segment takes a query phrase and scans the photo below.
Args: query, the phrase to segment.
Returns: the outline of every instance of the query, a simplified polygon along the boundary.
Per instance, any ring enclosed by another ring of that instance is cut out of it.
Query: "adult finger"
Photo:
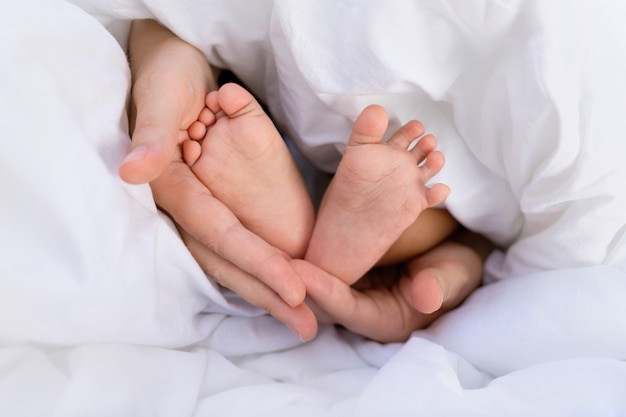
[[[411,304],[419,311],[429,313],[439,310],[449,310],[457,306],[479,285],[482,278],[484,261],[494,247],[485,238],[467,231],[461,231],[453,236],[450,240],[439,245],[422,255],[407,263],[407,273],[410,278],[410,284],[402,289]],[[466,243],[460,243],[454,239],[460,240],[462,238],[466,239]]]
[[[143,183],[153,180],[163,173],[170,162],[175,159],[178,143],[184,138],[180,138],[182,117],[173,106],[177,101],[162,92],[160,88],[143,87],[133,88],[133,108],[131,112],[132,130],[132,139],[130,151],[120,166],[119,172],[122,179],[130,183]]]
[[[181,233],[188,248],[206,273],[219,284],[233,291],[250,303],[259,307],[283,323],[289,328],[303,341],[313,340],[317,332],[317,320],[310,308],[304,303],[294,307],[290,306],[278,296],[276,292],[255,277],[242,270],[232,263],[221,257],[183,230]]]
[[[383,342],[396,342],[405,341],[414,330],[424,326],[432,320],[429,315],[422,314],[415,310],[403,296],[400,286],[374,288],[363,291],[357,291],[341,280],[305,261],[293,260],[294,267],[305,283],[308,295],[315,303],[317,307],[321,309],[337,323],[358,334]]]
[[[304,284],[291,265],[288,258],[285,254],[245,228],[231,211],[222,203],[211,195],[208,189],[196,178],[187,165],[181,162],[174,162],[167,167],[165,173],[151,183],[155,199],[161,208],[168,212],[181,227],[198,241],[220,257],[224,258],[252,276],[257,278],[273,290],[288,304],[293,307],[300,305],[306,296]]]
[[[197,118],[204,105],[204,101],[207,91],[215,87],[214,76],[203,54],[191,45],[183,41],[166,28],[154,21],[146,20],[133,21],[129,38],[129,48],[133,82],[130,121],[133,139],[130,153],[120,167],[120,176],[126,181],[132,183],[148,182],[158,177],[174,157],[179,157],[176,145],[186,138],[188,128]]]

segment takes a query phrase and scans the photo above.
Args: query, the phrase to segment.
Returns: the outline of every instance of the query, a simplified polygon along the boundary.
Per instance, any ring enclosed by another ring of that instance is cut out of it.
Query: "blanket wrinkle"
[[[0,416],[330,416],[430,415],[449,416],[621,416],[626,408],[626,326],[623,296],[626,292],[626,197],[621,194],[626,178],[623,111],[626,106],[626,5],[620,0],[549,2],[537,0],[478,1],[448,0],[443,2],[352,0],[251,0],[174,2],[162,0],[27,0],[5,4],[0,15],[0,123],[3,127],[0,169]],[[487,260],[484,282],[462,305],[402,344],[379,344],[331,326],[322,326],[316,340],[304,345],[280,323],[206,277],[167,218],[156,210],[149,187],[123,184],[116,169],[130,145],[125,118],[130,72],[124,51],[129,19],[161,17],[171,30],[201,49],[211,64],[231,68],[268,105],[277,123],[316,167],[332,172],[339,160],[354,119],[366,104],[379,103],[388,110],[392,128],[417,117],[437,137],[448,164],[436,178],[453,188],[446,206],[466,227],[485,234],[502,247]]]

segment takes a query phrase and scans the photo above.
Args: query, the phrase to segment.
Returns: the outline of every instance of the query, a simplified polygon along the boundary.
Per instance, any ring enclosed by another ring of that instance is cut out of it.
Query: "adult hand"
[[[304,281],[313,306],[321,322],[337,323],[354,332],[382,342],[405,342],[413,331],[426,327],[442,315],[456,307],[481,283],[484,261],[493,248],[484,238],[471,234],[462,238],[463,244],[456,241],[447,241],[400,267],[387,267],[373,271],[360,280],[354,288],[339,279],[304,261],[294,261],[296,269]]]
[[[202,268],[218,282],[234,291],[251,303],[264,309],[291,328],[303,341],[313,338],[317,330],[316,317],[304,302],[305,288],[286,255],[246,229],[231,211],[213,196],[181,159],[180,144],[188,138],[187,130],[197,118],[204,105],[205,94],[216,86],[213,74],[202,53],[177,37],[157,23],[150,21],[133,22],[130,41],[131,65],[133,72],[133,110],[131,114],[132,138],[131,151],[120,167],[120,176],[127,182],[140,183],[149,181],[157,204],[174,219],[187,246]]]
[[[133,21],[129,41],[130,60],[132,72],[132,91],[130,115],[131,130],[133,138],[130,151],[120,167],[119,171],[121,178],[127,182],[136,184],[150,182],[162,174],[171,161],[180,159],[179,145],[188,138],[187,130],[197,118],[204,105],[204,99],[208,91],[216,88],[215,78],[204,56],[201,52],[177,37],[158,23],[150,20]]]
[[[166,169],[165,173],[151,183],[154,196],[160,207],[174,218],[180,233],[188,248],[205,272],[218,283],[232,290],[249,302],[265,310],[286,325],[304,341],[312,339],[317,332],[317,320],[310,308],[304,303],[305,295],[305,288],[301,279],[294,269],[288,256],[245,228],[228,208],[211,195],[210,191],[198,180],[186,164],[182,162],[172,162]]]

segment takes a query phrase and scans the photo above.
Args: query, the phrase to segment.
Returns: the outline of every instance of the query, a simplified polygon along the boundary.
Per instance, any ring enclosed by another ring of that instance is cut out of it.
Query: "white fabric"
[[[213,1],[177,2],[145,0],[76,1],[82,8],[57,0],[27,0],[4,5],[0,14],[0,123],[3,128],[0,167],[0,416],[57,416],[344,416],[417,415],[522,416],[623,415],[626,405],[626,321],[622,298],[626,291],[624,152],[626,93],[626,10],[621,1],[370,1]],[[179,34],[199,46],[215,64],[232,67],[264,99],[306,155],[328,171],[335,165],[353,120],[363,106],[375,101],[388,107],[393,127],[417,117],[438,137],[448,159],[445,171],[437,178],[453,187],[447,207],[465,224],[510,247],[489,259],[489,284],[475,292],[463,306],[404,344],[381,345],[327,326],[314,341],[303,345],[277,321],[222,294],[202,273],[168,222],[156,211],[148,186],[127,186],[117,176],[117,167],[128,146],[125,117],[129,75],[124,51],[104,26],[124,42],[124,19],[157,16]]]

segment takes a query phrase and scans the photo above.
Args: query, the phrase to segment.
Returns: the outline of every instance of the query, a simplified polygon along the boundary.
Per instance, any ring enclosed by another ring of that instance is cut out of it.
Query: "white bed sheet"
[[[624,142],[626,15],[620,1],[522,2],[395,2],[358,2],[359,13],[350,12],[357,2],[245,2],[85,1],[80,8],[62,1],[29,0],[4,6],[0,19],[0,120],[3,127],[0,172],[0,248],[0,416],[382,416],[426,415],[459,416],[620,416],[626,411],[626,307],[626,256],[624,240]],[[350,122],[363,105],[375,101],[388,106],[394,124],[418,116],[437,134],[449,159],[442,178],[454,188],[448,206],[464,223],[512,247],[489,258],[489,282],[429,330],[416,332],[406,344],[378,344],[332,327],[322,327],[316,340],[303,345],[280,323],[223,293],[204,276],[164,216],[158,214],[147,186],[128,186],[117,177],[117,167],[129,145],[124,114],[130,78],[124,52],[102,23],[125,39],[122,18],[159,16],[173,29],[203,49],[214,63],[228,64],[271,104],[272,110],[306,154],[317,159],[322,167],[332,168]],[[243,26],[232,19],[254,5]],[[353,38],[363,41],[363,48],[347,48]],[[409,42],[397,44],[399,29]]]

